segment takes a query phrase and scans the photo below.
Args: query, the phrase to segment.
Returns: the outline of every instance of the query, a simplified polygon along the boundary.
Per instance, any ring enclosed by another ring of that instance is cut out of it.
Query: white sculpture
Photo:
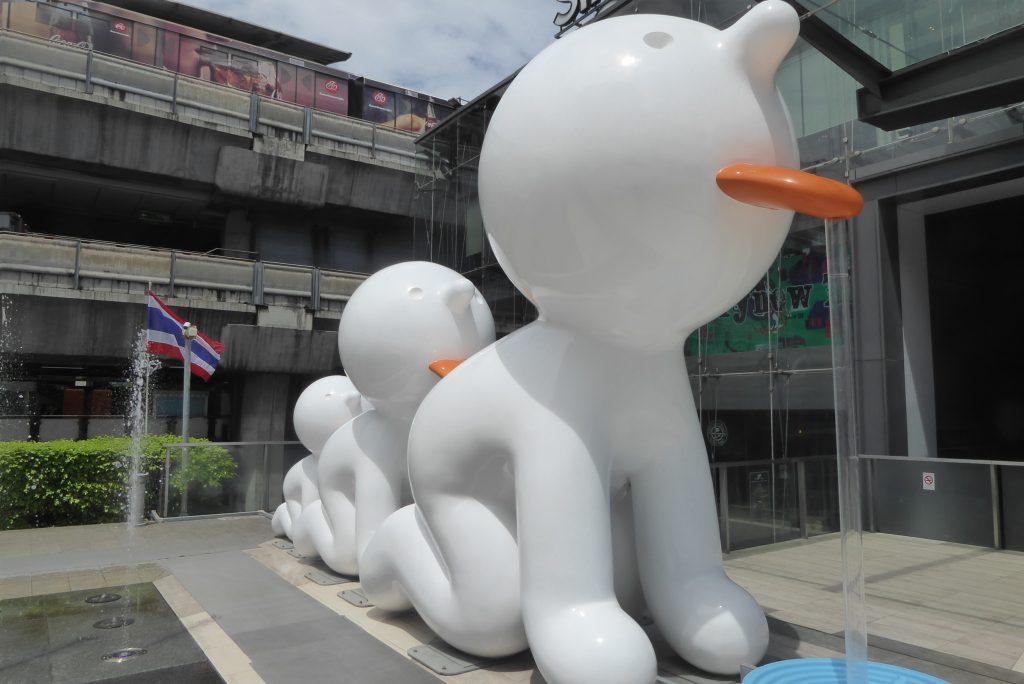
[[[320,453],[329,436],[338,428],[365,410],[364,402],[349,379],[344,376],[334,375],[319,379],[312,383],[300,394],[293,411],[293,422],[298,438],[311,453],[291,467],[285,476],[283,483],[284,502],[276,508],[272,521],[274,535],[292,537],[293,521],[297,520],[302,510],[319,498],[317,482],[317,467]]]
[[[510,654],[529,646],[544,677],[550,683],[651,683],[656,677],[656,658],[647,635],[623,607],[635,613],[640,589],[660,633],[683,658],[709,672],[732,673],[761,659],[769,642],[766,621],[754,598],[724,575],[710,468],[681,351],[686,336],[745,296],[775,259],[791,224],[794,208],[829,206],[839,185],[798,172],[796,146],[773,74],[799,34],[798,17],[786,2],[767,0],[725,31],[678,18],[640,14],[596,22],[552,44],[519,72],[494,112],[484,141],[479,170],[481,208],[492,249],[512,282],[537,306],[541,318],[471,358],[425,397],[409,435],[409,474],[415,503],[387,518],[359,560],[363,589],[376,606],[393,611],[414,607],[444,641],[483,657]]]
[[[322,450],[318,468],[320,499],[304,510],[296,526],[328,566],[340,573],[354,575],[359,573],[359,556],[382,521],[409,499],[407,479],[406,452],[409,427],[422,399],[452,367],[494,341],[494,323],[489,309],[471,282],[448,268],[427,262],[406,262],[381,270],[362,283],[346,305],[339,327],[339,347],[345,371],[371,408],[333,433]],[[295,547],[306,554],[305,545]]]

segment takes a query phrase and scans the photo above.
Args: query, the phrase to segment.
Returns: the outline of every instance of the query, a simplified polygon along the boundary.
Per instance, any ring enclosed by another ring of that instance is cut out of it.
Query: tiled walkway
[[[304,577],[312,564],[271,545],[268,519],[256,516],[166,523],[134,529],[131,547],[125,525],[104,525],[0,533],[0,599],[153,580],[224,678],[231,682],[287,681],[287,673],[302,673],[304,681],[317,681],[318,662],[324,681],[337,680],[342,663],[377,670],[397,683],[434,679],[406,657],[408,647],[430,641],[433,635],[414,614],[388,615],[374,608],[357,608],[338,598],[338,590],[358,585],[320,587]],[[865,538],[869,628],[873,658],[929,671],[955,684],[1024,683],[1024,554],[872,533]],[[842,650],[842,615],[838,538],[826,537],[734,553],[725,560],[729,574],[755,595],[770,616],[773,637],[768,660],[792,657],[836,657]],[[442,679],[452,684],[543,683],[527,653],[468,674]],[[661,659],[661,683],[684,684],[736,681],[697,673],[666,651]],[[306,643],[321,634],[333,642]]]

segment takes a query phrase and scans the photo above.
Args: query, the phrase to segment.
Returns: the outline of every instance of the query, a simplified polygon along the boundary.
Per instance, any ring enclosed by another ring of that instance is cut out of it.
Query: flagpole
[[[183,382],[182,405],[182,454],[181,467],[185,475],[184,485],[182,490],[180,515],[185,517],[188,513],[187,509],[188,501],[188,480],[189,450],[188,446],[189,436],[190,402],[191,352],[193,339],[198,335],[197,327],[185,321],[182,331],[185,345],[185,352],[183,356]]]
[[[143,427],[143,437],[149,436],[148,427],[149,403],[150,385],[151,359],[147,349],[145,359],[146,363],[145,372],[145,380],[143,402],[144,406]],[[147,320],[148,318],[148,303],[150,294],[152,291],[152,282],[147,282],[146,302],[147,306]],[[147,344],[148,342],[148,319],[147,321]]]

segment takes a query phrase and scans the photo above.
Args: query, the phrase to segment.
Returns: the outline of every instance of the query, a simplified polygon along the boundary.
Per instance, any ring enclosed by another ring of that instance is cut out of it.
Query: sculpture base
[[[809,684],[846,684],[846,662],[841,659],[796,659],[776,662],[755,669],[743,678],[743,684],[798,684],[802,682]],[[866,679],[864,684],[947,684],[944,680],[919,672],[881,663],[869,662],[866,665]]]

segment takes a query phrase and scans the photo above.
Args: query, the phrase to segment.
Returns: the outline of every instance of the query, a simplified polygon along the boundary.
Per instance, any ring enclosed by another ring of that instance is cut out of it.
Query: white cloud
[[[349,72],[447,98],[457,96],[470,99],[511,73],[552,41],[555,28],[551,20],[563,6],[552,0],[294,0],[185,0],[194,5],[353,53],[352,58],[340,66]]]

